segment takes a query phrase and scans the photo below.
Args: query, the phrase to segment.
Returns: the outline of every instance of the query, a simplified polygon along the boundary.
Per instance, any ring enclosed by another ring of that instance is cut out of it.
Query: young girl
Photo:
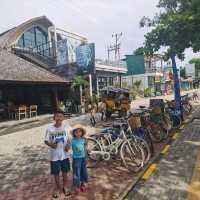
[[[86,185],[85,185],[88,181],[88,174],[86,164],[87,163],[86,158],[86,154],[87,142],[84,136],[86,133],[85,129],[80,125],[78,125],[73,129],[72,133],[73,137],[71,142],[73,154],[73,184],[75,188],[75,193],[77,194],[81,192],[79,191],[86,192]]]

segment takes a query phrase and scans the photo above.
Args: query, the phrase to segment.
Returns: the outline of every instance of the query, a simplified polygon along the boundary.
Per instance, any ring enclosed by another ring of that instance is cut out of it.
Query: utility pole
[[[120,49],[121,43],[119,41],[122,36],[122,32],[119,34],[116,33],[111,36],[114,38],[115,38],[115,46],[114,44],[115,50],[115,62],[117,60],[117,56],[118,54],[118,59],[120,59]]]
[[[121,33],[117,34],[119,33],[112,34],[112,38],[115,38],[115,42],[114,45],[110,45],[107,50],[108,52],[108,62],[110,59],[110,52],[113,52],[114,50],[115,54],[115,63],[118,59],[119,62],[120,58],[120,52],[121,44],[120,39],[122,36],[122,31]]]

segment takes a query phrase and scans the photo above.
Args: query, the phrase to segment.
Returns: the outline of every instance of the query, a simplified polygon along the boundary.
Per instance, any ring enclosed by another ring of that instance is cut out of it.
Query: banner
[[[57,43],[57,66],[67,64],[68,62],[68,48],[67,39],[62,39],[64,40],[59,40]]]
[[[79,46],[76,49],[76,61],[79,69],[79,73],[84,74],[94,74],[95,72],[95,47],[94,43],[89,43],[91,44],[87,44]]]

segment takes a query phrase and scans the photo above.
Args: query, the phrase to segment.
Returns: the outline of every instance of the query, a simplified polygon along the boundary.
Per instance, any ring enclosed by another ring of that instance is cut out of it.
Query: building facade
[[[116,62],[109,62],[97,60],[95,64],[96,70],[97,89],[98,94],[100,90],[106,87],[111,86],[116,86],[121,87],[122,85],[122,78],[127,72],[128,71],[125,63],[123,62],[118,63],[120,62],[114,63]]]
[[[127,75],[123,77],[123,82],[125,82],[129,87],[133,87],[134,83],[137,81],[141,81],[141,87],[140,89],[144,91],[146,89],[151,87],[152,93],[161,92],[161,80],[163,76],[162,70],[163,66],[163,62],[162,57],[161,55],[155,55],[151,57],[146,56],[142,55],[126,55],[126,57],[124,60],[127,64],[127,68],[128,70]]]

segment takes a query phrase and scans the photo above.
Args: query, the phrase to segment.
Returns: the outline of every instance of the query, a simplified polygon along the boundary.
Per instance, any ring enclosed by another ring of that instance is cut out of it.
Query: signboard
[[[95,72],[95,47],[94,43],[89,43],[91,44],[87,44],[79,46],[76,49],[76,60],[79,70],[80,73],[83,74],[94,74]]]
[[[59,40],[57,43],[57,66],[67,64],[68,62],[68,50],[67,39],[62,39],[64,40]]]

